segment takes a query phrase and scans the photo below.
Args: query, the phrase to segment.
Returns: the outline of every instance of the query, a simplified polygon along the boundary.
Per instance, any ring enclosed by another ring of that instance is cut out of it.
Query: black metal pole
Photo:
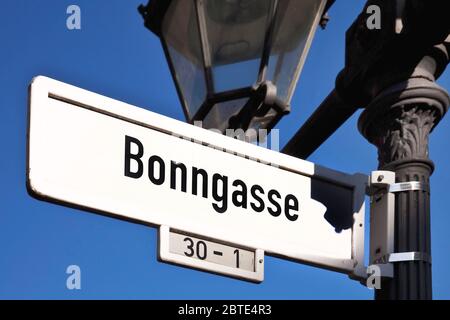
[[[379,156],[379,169],[392,171],[396,173],[397,182],[419,181],[429,186],[429,179],[434,169],[433,163],[429,157],[428,149],[429,135],[445,114],[450,104],[450,99],[446,91],[434,82],[435,75],[444,69],[448,62],[448,56],[447,49],[443,46],[434,48],[432,55],[427,56],[422,60],[412,76],[406,81],[393,86],[381,92],[362,114],[359,123],[360,132],[373,144],[377,147]],[[394,263],[394,278],[383,280],[380,290],[376,290],[375,296],[376,300],[403,300],[432,299],[431,245],[430,222],[430,192],[428,187],[428,191],[407,191],[396,194],[395,221],[395,253],[406,252],[419,252],[430,258],[429,261],[413,261]],[[442,60],[440,52],[445,54],[447,61]]]
[[[398,182],[420,181],[427,186],[434,167],[428,153],[429,135],[446,113],[450,102],[447,92],[434,82],[442,74],[450,60],[450,24],[447,16],[450,9],[450,1],[394,0],[368,0],[364,9],[348,30],[346,36],[346,56],[345,67],[337,77],[335,90],[330,94],[285,147],[282,152],[305,159],[313,152],[360,107],[365,109],[359,121],[359,127],[362,134],[379,149],[379,169],[395,171]],[[382,281],[382,289],[376,291],[376,299],[432,299],[431,272],[430,217],[430,194],[429,189],[424,191],[406,191],[396,195],[395,224],[395,252],[420,252],[425,261],[402,262],[395,263],[394,279]],[[374,5],[380,7],[382,28],[370,29],[367,24],[368,18],[367,9]]]

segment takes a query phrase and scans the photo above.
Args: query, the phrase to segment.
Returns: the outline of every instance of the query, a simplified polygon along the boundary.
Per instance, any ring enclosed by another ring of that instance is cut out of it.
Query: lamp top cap
[[[161,30],[164,17],[173,0],[149,0],[148,4],[146,5],[141,4],[138,9],[144,20],[145,26],[149,29],[159,37],[161,37]],[[326,13],[335,2],[337,0],[327,0],[327,3],[325,7],[324,13]]]

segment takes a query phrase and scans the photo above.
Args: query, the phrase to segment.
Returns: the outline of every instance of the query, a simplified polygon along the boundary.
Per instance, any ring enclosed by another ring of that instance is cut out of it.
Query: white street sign
[[[367,177],[359,174],[349,175],[320,167],[311,163],[230,138],[39,75],[31,84],[29,119],[28,165],[27,180],[29,192],[37,198],[155,226],[167,226],[173,229],[195,235],[200,235],[218,243],[228,243],[232,246],[264,251],[265,253],[357,276],[364,274],[364,200]],[[170,243],[180,240],[170,236]],[[223,265],[230,267],[223,259]],[[258,281],[255,277],[246,279]]]

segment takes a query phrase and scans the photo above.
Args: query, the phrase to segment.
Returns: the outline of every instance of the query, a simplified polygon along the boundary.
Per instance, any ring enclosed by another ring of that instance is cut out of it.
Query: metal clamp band
[[[406,182],[391,184],[389,188],[388,192],[393,193],[403,192],[410,191],[422,191],[429,192],[429,185],[425,183],[417,181],[412,181],[410,182]]]
[[[392,253],[384,256],[376,261],[377,264],[395,263],[402,262],[408,262],[419,261],[426,262],[431,264],[432,261],[431,257],[428,253],[420,252],[402,252],[400,253]]]

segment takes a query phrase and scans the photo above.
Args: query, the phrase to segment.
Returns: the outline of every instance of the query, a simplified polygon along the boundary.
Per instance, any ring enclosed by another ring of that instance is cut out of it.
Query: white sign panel
[[[361,175],[348,175],[319,167],[311,163],[230,138],[41,76],[34,79],[31,85],[27,182],[29,193],[38,198],[155,226],[164,226],[256,250],[262,250],[266,253],[350,274],[363,267],[364,188],[368,177]]]

